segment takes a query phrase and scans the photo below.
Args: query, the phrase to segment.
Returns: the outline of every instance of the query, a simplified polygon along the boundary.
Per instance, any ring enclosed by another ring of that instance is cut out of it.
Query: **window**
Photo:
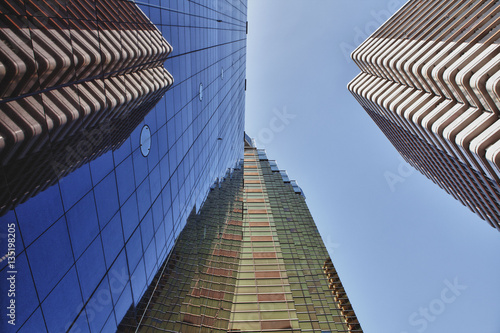
[[[144,157],[148,156],[151,148],[151,134],[150,129],[148,125],[144,125],[141,131],[140,138],[140,146],[141,152]]]

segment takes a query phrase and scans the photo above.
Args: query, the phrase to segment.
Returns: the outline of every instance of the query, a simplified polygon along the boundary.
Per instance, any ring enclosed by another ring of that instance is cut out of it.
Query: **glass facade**
[[[110,150],[118,148],[173,83],[173,79],[163,65],[172,48],[138,7],[128,2],[114,0],[96,4],[83,1],[64,4],[52,1],[29,3],[24,6],[16,6],[16,2],[4,3],[0,25],[2,70],[0,76],[0,155],[3,177],[0,187],[0,215],[49,187],[78,167],[95,159]]]
[[[240,167],[227,174],[224,180],[213,187],[199,213],[193,211],[177,243],[137,307],[132,307],[121,324],[120,332],[154,332],[158,331],[179,332],[319,332],[363,332],[351,308],[346,306],[349,302],[306,204],[300,188],[289,180],[285,173],[275,169],[277,162],[268,160],[264,151],[253,148],[247,140],[243,161]]]
[[[140,2],[87,0],[9,1],[9,5],[1,4],[1,20],[4,24],[10,16],[26,23],[17,32],[37,49],[33,23],[39,17],[60,18],[48,29],[62,29],[67,46],[77,48],[72,24],[94,25],[95,29],[84,30],[89,43],[96,40],[100,56],[111,54],[125,56],[126,45],[137,45],[143,26],[135,22],[135,39],[127,41],[123,36],[128,27],[121,17],[127,12],[117,10],[123,3],[131,10],[139,7],[173,48],[163,64],[175,80],[169,90],[148,106],[150,112],[132,120],[124,120],[130,129],[119,143],[104,148],[43,188],[37,187],[0,217],[1,256],[9,254],[0,264],[0,305],[5,310],[14,300],[13,325],[2,318],[0,332],[114,332],[129,309],[139,302],[172,248],[194,207],[201,207],[214,180],[224,175],[242,156],[243,148],[246,35],[246,1],[210,2],[175,0],[152,0]],[[108,36],[98,22],[100,15],[109,9],[120,24]],[[145,86],[142,75],[136,83],[121,81],[123,92],[104,90],[104,94],[139,97],[129,93],[137,85]],[[9,177],[3,165],[0,171],[2,194],[18,191],[8,182]],[[29,172],[21,177],[27,184],[45,164],[31,162]],[[0,113],[6,110],[12,96],[0,99]],[[3,38],[1,52],[15,49],[16,45],[6,46]],[[43,99],[41,106],[47,111],[53,106]],[[0,149],[4,147],[4,132],[0,130]],[[113,43],[119,52],[114,54],[107,43]],[[104,81],[109,73],[102,71],[98,79]],[[86,13],[84,17],[74,18],[72,12]],[[5,26],[0,26],[1,33],[5,35]],[[110,89],[111,85],[104,84],[102,89]],[[86,100],[78,89],[79,98]],[[13,275],[15,284],[8,282]]]

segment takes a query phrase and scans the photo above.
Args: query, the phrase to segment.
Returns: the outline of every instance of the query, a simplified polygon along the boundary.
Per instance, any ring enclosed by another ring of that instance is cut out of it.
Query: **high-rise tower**
[[[500,121],[498,117],[500,110],[500,31],[499,27],[500,3],[496,1],[477,0],[443,1],[427,1],[411,0],[376,31],[352,53],[352,58],[362,71],[347,87],[406,161],[494,227],[500,230]]]
[[[363,332],[358,322],[308,209],[302,192],[295,182],[288,179],[285,172],[278,169],[275,161],[269,161],[263,150],[258,150],[246,140],[244,161],[221,181],[216,183],[199,212],[193,211],[174,248],[138,305],[130,309],[120,327],[120,331],[154,332],[158,330],[176,332]]]
[[[239,160],[243,152],[246,38],[246,1],[214,1],[208,2],[177,0],[154,1],[96,0],[0,0],[0,259],[0,306],[3,310],[0,332],[114,332],[131,305],[137,304],[173,246],[193,207],[200,206],[215,178],[220,177]],[[5,310],[14,296],[7,296],[10,285],[6,278],[15,275],[15,306],[12,324],[6,321]]]

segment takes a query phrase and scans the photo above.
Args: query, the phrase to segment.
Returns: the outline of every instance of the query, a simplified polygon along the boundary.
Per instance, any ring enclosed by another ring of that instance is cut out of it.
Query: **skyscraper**
[[[5,309],[15,300],[9,323],[3,309],[0,332],[114,332],[128,309],[139,301],[173,246],[193,207],[201,205],[215,179],[221,176],[241,158],[244,119],[246,35],[246,1],[201,3],[179,0],[133,2],[118,0],[109,1],[79,0],[14,1],[0,3],[0,71],[2,95],[0,102],[0,148],[1,152],[0,181],[2,212],[0,219],[0,257],[9,257],[0,262],[0,307]],[[4,84],[14,71],[17,57],[29,65],[21,80],[9,85]],[[46,178],[43,174],[54,171],[49,163],[58,157],[58,176]],[[108,123],[116,127],[117,133],[106,133]],[[23,129],[10,131],[11,120]],[[44,76],[45,70],[53,65],[53,75]],[[20,138],[27,133],[16,147],[13,138]],[[7,279],[12,276],[15,284],[11,285]],[[89,155],[78,149],[78,143]],[[14,181],[12,173],[20,176]]]
[[[294,181],[290,181],[285,172],[279,170],[275,161],[269,161],[264,151],[255,149],[247,138],[243,162],[214,185],[199,213],[193,211],[174,248],[138,305],[130,309],[120,327],[121,331],[155,332],[159,330],[181,332],[363,332],[358,322],[307,207],[303,193]]]
[[[500,10],[499,1],[425,1],[411,0],[396,13],[352,53],[352,58],[362,71],[347,87],[406,161],[495,228],[500,229],[500,123],[498,116],[500,109],[500,66],[498,17]]]

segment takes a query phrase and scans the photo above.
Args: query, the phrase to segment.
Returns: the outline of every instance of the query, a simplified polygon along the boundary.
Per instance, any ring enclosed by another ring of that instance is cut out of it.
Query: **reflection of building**
[[[301,332],[305,331],[332,332],[362,332],[305,202],[300,188],[279,171],[274,161],[268,161],[265,152],[255,149],[246,141],[243,167],[227,174],[224,180],[214,186],[199,213],[193,211],[176,245],[136,308],[131,308],[121,325],[120,331],[152,332],[158,330],[173,332]]]
[[[57,183],[57,179],[110,150],[118,148],[160,99],[173,81],[172,77],[162,66],[172,49],[157,29],[144,15],[138,7],[127,1],[113,1],[90,3],[73,1],[68,5],[49,2],[28,2],[26,7],[16,6],[16,2],[6,3],[0,23],[2,73],[0,80],[0,157],[6,181],[0,189],[0,213],[4,213],[33,195]]]
[[[362,71],[347,87],[404,158],[412,165],[450,194],[496,228],[500,230],[500,123],[498,116],[500,109],[500,70],[498,15],[500,11],[497,1],[423,1],[411,0],[353,52],[352,57]]]
[[[70,328],[74,332],[113,332],[131,305],[138,302],[173,246],[193,207],[201,204],[214,180],[237,162],[243,151],[244,99],[246,36],[246,2],[202,4],[180,0],[171,0],[165,6],[124,1],[65,0],[10,2],[0,3],[1,70],[11,71],[16,56],[30,66],[18,85],[7,85],[1,80],[0,120],[13,119],[0,126],[1,146],[0,194],[8,193],[18,201],[9,201],[11,208],[26,197],[33,196],[0,216],[0,225],[16,224],[16,327],[0,321],[0,332],[61,332]],[[7,307],[6,278],[8,270],[5,261],[0,262],[0,307]],[[54,162],[64,176],[58,179],[45,176],[54,168],[47,162]],[[3,228],[0,232],[0,258],[7,252]],[[11,133],[25,133],[24,139],[15,144]],[[35,61],[46,61],[46,67],[34,68]],[[150,136],[140,134],[145,125],[149,128]],[[12,122],[24,130],[10,131]],[[12,174],[21,175],[20,181],[14,180]],[[175,77],[175,85],[164,67]]]

